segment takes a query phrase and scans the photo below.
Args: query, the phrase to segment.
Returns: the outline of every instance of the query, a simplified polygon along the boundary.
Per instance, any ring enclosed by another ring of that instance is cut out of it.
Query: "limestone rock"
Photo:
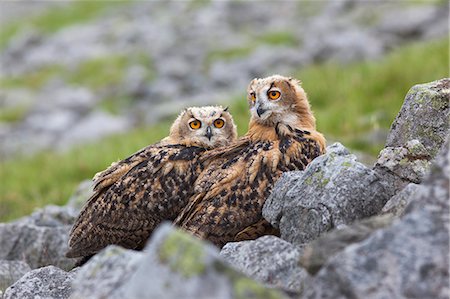
[[[413,86],[407,94],[403,105],[398,115],[392,125],[386,144],[387,147],[399,147],[403,146],[409,141],[417,138],[433,158],[440,149],[449,133],[449,126],[450,108],[449,104],[450,96],[450,78],[445,78],[432,82]]]
[[[28,216],[11,223],[0,223],[0,259],[11,260],[24,260],[32,269],[49,265],[53,265],[68,270],[72,268],[75,260],[66,258],[65,255],[67,248],[68,235],[72,224],[76,216],[76,212],[72,211],[63,207],[50,206]]]
[[[53,227],[69,225],[73,224],[78,214],[78,211],[71,207],[63,206],[48,205],[41,209],[39,209],[32,213],[31,215],[23,217],[13,223],[20,223],[38,226],[45,227]]]
[[[376,216],[364,219],[338,229],[335,229],[326,233],[306,246],[300,259],[300,263],[311,275],[317,273],[324,264],[332,257],[352,244],[360,242],[369,237],[375,230],[389,226],[394,218],[390,215],[386,215],[382,216]]]
[[[389,200],[383,208],[382,211],[383,214],[391,214],[398,217],[403,215],[405,210],[407,206],[412,200],[412,195],[420,190],[422,186],[412,183],[410,183],[402,190],[391,198]]]
[[[362,242],[348,247],[329,261],[307,284],[303,298],[373,298],[448,298],[450,294],[449,279],[449,189],[450,164],[449,159],[449,143],[448,140],[437,158],[430,175],[424,180],[423,187],[417,192],[413,194],[412,202],[408,207],[403,217],[397,220],[389,227],[379,230]]]
[[[126,132],[131,126],[130,122],[125,117],[112,115],[108,113],[100,111],[93,111],[84,117],[73,122],[71,127],[61,137],[55,146],[60,149],[66,149],[78,143],[97,140],[102,137],[116,133]]]
[[[275,227],[279,228],[279,224],[285,203],[283,199],[285,198],[287,193],[291,190],[295,188],[302,177],[302,171],[291,171],[287,172],[284,172],[280,178],[276,183],[273,190],[272,194],[266,202],[263,211],[263,216]]]
[[[75,210],[80,211],[83,206],[88,199],[93,193],[93,181],[91,180],[84,180],[78,185],[75,191],[71,196],[68,201],[66,205],[68,207],[74,208]]]
[[[16,261],[0,260],[0,292],[4,291],[8,287],[14,283],[19,279],[25,274],[32,270],[25,262],[21,261]]]
[[[307,274],[298,264],[298,262],[301,252],[300,248],[293,245],[275,236],[264,236],[255,240],[238,242],[227,243],[221,250],[220,255],[230,264],[250,277],[269,286],[280,288],[284,290],[299,293],[302,291],[302,283]]]
[[[400,111],[393,123],[386,142],[386,147],[382,150],[373,169],[389,184],[388,192],[392,197],[410,183],[420,183],[429,169],[430,161],[434,158],[449,134],[450,100],[450,78],[445,78],[432,82],[413,86],[408,93]]]
[[[194,238],[166,223],[162,225],[154,232],[143,253],[131,254],[127,251],[108,248],[101,253],[99,257],[95,257],[84,266],[86,270],[82,269],[74,284],[74,293],[71,298],[124,298],[261,298],[284,298],[283,294],[275,290],[269,289],[237,272],[220,259],[217,248]],[[94,286],[102,285],[102,280],[106,291],[94,290]],[[108,255],[114,257],[112,262],[107,260]],[[123,260],[114,264],[114,260]]]
[[[355,156],[350,154],[341,144],[336,143],[327,148],[327,153],[313,160],[304,171],[296,174],[299,178],[288,177],[287,180],[298,180],[288,191],[283,193],[283,186],[292,184],[281,179],[277,183],[273,192],[266,202],[263,209],[263,216],[275,226],[280,228],[282,238],[294,244],[304,244],[316,238],[321,234],[333,228],[345,224],[351,223],[356,220],[374,215],[380,212],[389,197],[386,193],[384,185],[374,171],[357,162]]]
[[[48,266],[30,271],[19,280],[5,291],[3,299],[24,299],[47,298],[64,299],[69,298],[71,291],[71,282],[73,279],[76,271],[66,272],[53,266]]]
[[[97,254],[84,265],[79,270],[73,282],[73,292],[70,299],[81,298],[113,298],[115,290],[122,286],[136,269],[143,253],[124,249],[118,246],[112,245],[106,248]]]
[[[382,150],[375,165],[374,169],[378,174],[389,185],[388,191],[390,196],[393,196],[410,183],[420,183],[425,175],[428,171],[431,164],[430,159],[431,161],[432,156],[418,140],[412,140],[407,142],[404,146],[396,147],[387,147]]]
[[[268,289],[232,269],[221,260],[215,247],[204,243],[166,224],[160,228],[147,246],[148,251],[136,272],[123,289],[125,297],[154,298],[236,298],[242,297],[251,298],[283,298],[282,294],[275,290]],[[153,288],[148,287],[148,280],[153,281]]]

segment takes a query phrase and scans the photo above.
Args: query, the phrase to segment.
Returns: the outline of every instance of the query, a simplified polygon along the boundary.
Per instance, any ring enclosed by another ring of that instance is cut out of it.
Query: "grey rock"
[[[32,269],[49,265],[54,265],[66,270],[71,269],[74,265],[74,260],[66,258],[65,254],[67,247],[68,236],[72,223],[76,216],[76,212],[70,213],[61,212],[59,207],[51,207],[34,213],[32,216],[20,219],[16,222],[0,224],[0,259],[11,260],[24,260]]]
[[[439,150],[449,134],[449,124],[450,110],[449,106],[450,96],[450,79],[445,78],[430,83],[413,86],[408,93],[400,111],[393,123],[386,142],[386,147],[382,150],[374,167],[374,169],[383,179],[388,185],[388,192],[392,197],[410,183],[420,183],[422,179],[429,169],[430,162]]]
[[[297,186],[303,175],[303,171],[290,171],[282,174],[280,178],[276,183],[272,195],[268,199],[265,204],[263,210],[263,215],[265,219],[271,223],[275,227],[279,228],[279,223],[281,219],[285,204],[284,198],[286,198],[286,194]]]
[[[307,38],[308,42],[304,50],[309,52],[315,61],[322,61],[329,60],[333,61],[337,60],[346,63],[357,60],[365,60],[379,58],[384,52],[384,46],[381,40],[373,35],[370,31],[352,27],[343,29],[341,28],[335,28],[334,30],[330,30],[330,26],[328,23],[334,21],[331,19],[326,22],[327,26],[323,26],[323,30],[322,34],[317,34],[317,32],[312,32]]]
[[[28,299],[43,298],[62,299],[69,298],[71,291],[71,283],[75,275],[75,271],[67,272],[53,266],[45,267],[33,270],[24,275],[21,279],[7,289],[4,294],[4,299]]]
[[[61,136],[65,136],[69,130],[70,132],[83,119],[96,104],[98,99],[91,91],[85,88],[67,86],[63,83],[56,82],[48,85],[32,97],[34,103],[25,104],[27,100],[23,100],[23,107],[27,112],[21,121],[15,122],[5,133],[0,140],[0,153],[6,157],[10,157],[16,154],[33,154],[44,149],[54,149],[55,145],[61,141]],[[5,104],[8,105],[8,98],[5,98]]]
[[[239,296],[268,298],[274,296],[284,297],[276,291],[265,288],[258,283],[240,274],[221,261],[217,250],[214,246],[208,245],[166,224],[159,229],[152,239],[147,247],[148,252],[136,272],[123,289],[124,297],[137,298],[158,298],[162,297],[169,298],[234,298]],[[149,279],[154,282],[154,287],[149,289],[147,286]]]
[[[74,283],[74,292],[72,298],[105,298],[106,293],[108,298],[231,298],[283,298],[282,294],[275,290],[268,289],[239,273],[222,261],[216,248],[190,236],[165,222],[154,232],[143,253],[133,253],[115,248],[106,248],[98,258],[94,257],[85,267]],[[101,284],[105,277],[109,277],[104,284],[106,292],[94,290],[94,286]],[[116,263],[107,261],[108,253],[114,261],[123,260]],[[80,287],[92,291],[80,291]]]
[[[314,278],[306,282],[304,298],[435,298],[439,299],[449,298],[450,290],[448,283],[449,277],[449,187],[450,165],[449,158],[449,144],[448,140],[437,158],[429,176],[423,181],[423,187],[420,191],[413,194],[412,202],[408,207],[403,217],[394,221],[391,226],[377,231],[364,241],[349,247],[331,259],[318,273]]]
[[[106,248],[97,254],[84,265],[79,270],[72,284],[73,288],[71,299],[80,298],[113,298],[114,292],[122,286],[136,270],[143,254],[142,252],[133,251],[124,249],[118,246],[111,245]]]
[[[66,130],[78,120],[80,116],[77,112],[65,109],[58,109],[51,112],[46,112],[42,113],[36,111],[30,114],[25,120],[21,129],[24,130],[27,128],[41,132],[47,132],[51,134],[57,134]]]
[[[263,207],[263,216],[276,227],[280,228],[282,238],[294,244],[304,244],[316,238],[321,234],[333,228],[379,213],[389,198],[385,190],[385,186],[375,172],[356,161],[356,157],[348,152],[339,142],[327,147],[327,153],[313,160],[302,173],[298,171],[295,185],[291,176],[286,183],[280,179]],[[286,184],[292,185],[287,192],[282,192]]]
[[[429,6],[419,7],[412,7],[401,10],[395,10],[386,12],[381,18],[380,23],[375,27],[379,34],[389,34],[394,36],[398,39],[407,39],[420,38],[421,36],[426,34],[430,27],[433,28],[433,23],[438,23],[443,17],[440,11],[448,9],[444,5],[440,5],[440,7]]]
[[[432,24],[427,24],[426,28],[424,31],[423,38],[427,40],[435,39],[439,39],[441,37],[449,34],[449,29],[447,25],[448,17],[448,3],[446,3],[447,4],[447,8],[443,7],[443,9],[439,9],[435,16],[435,19]],[[442,4],[444,4],[445,6],[444,0]]]
[[[391,214],[398,217],[402,216],[407,206],[412,200],[412,195],[419,191],[423,187],[414,183],[410,183],[402,190],[391,198],[389,200],[383,208],[382,211],[383,214]]]
[[[22,261],[18,261],[0,260],[0,292],[5,291],[9,286],[13,284],[18,280],[25,274],[32,270],[26,263]]]
[[[442,219],[448,230],[450,219],[450,215],[448,212],[450,203],[449,199],[450,187],[449,189],[450,179],[449,181],[450,173],[450,135],[436,157],[431,167],[429,175],[424,180],[420,188],[414,195],[410,205],[408,205],[405,211],[405,214],[411,214],[415,212],[426,210],[428,211],[438,218]]]
[[[83,180],[77,187],[75,191],[71,196],[68,201],[65,207],[69,207],[75,209],[76,211],[80,211],[83,206],[93,193],[93,181],[91,180]]]
[[[221,250],[220,255],[229,263],[234,267],[250,277],[271,287],[279,288],[288,291],[298,293],[302,292],[302,285],[307,273],[298,264],[301,252],[300,248],[293,245],[275,236],[264,236],[255,240],[249,241],[235,242],[227,243]]]
[[[358,221],[346,226],[331,231],[324,234],[306,246],[300,259],[300,264],[312,275],[316,274],[327,261],[348,246],[352,244],[360,242],[370,236],[375,230],[386,227],[392,223],[393,217],[390,215],[384,215],[382,216],[375,216]]]
[[[138,65],[131,65],[128,69],[125,75],[124,82],[123,81],[124,89],[125,93],[137,98],[142,98],[146,96],[149,92],[148,87],[149,71],[144,66]]]
[[[34,16],[38,15],[43,12],[44,12],[50,8],[55,8],[62,7],[67,5],[67,3],[59,2],[32,2],[28,3],[20,2],[6,2],[2,4],[2,13],[0,16],[0,24],[6,24],[11,21],[15,21],[19,19],[26,18],[30,18],[30,16]]]
[[[428,171],[431,164],[430,160],[432,156],[418,140],[412,140],[407,142],[404,146],[398,147],[385,147],[380,153],[376,163],[374,169],[378,174],[387,184],[389,186],[388,191],[391,196],[403,189],[408,183],[420,183],[425,175]]]
[[[131,126],[128,120],[123,117],[110,115],[110,114],[100,111],[94,111],[79,121],[58,140],[57,147],[60,149],[66,149],[72,145],[82,142],[97,140],[102,137],[115,133],[124,132]]]
[[[399,113],[393,123],[388,137],[386,143],[386,147],[404,147],[408,141],[416,139],[422,144],[433,158],[441,147],[449,133],[450,102],[450,78],[445,78],[432,82],[413,86],[406,95],[405,100]]]
[[[48,205],[41,209],[39,209],[32,213],[31,215],[23,217],[13,223],[19,223],[44,227],[53,227],[71,225],[74,223],[76,218],[78,214],[77,210],[71,207],[64,207],[52,205]]]
[[[65,85],[64,81],[60,81],[60,79],[55,79],[46,84],[38,96],[40,101],[36,104],[36,111],[41,112],[52,111],[56,109],[65,110],[69,110],[72,112],[79,114],[85,114],[94,108],[97,103],[98,103],[99,99],[91,90],[85,87],[76,87]]]

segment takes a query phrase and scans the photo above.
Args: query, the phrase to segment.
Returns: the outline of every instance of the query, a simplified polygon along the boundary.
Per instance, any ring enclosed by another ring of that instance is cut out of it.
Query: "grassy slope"
[[[318,121],[318,127],[326,136],[342,142],[348,146],[375,154],[381,149],[382,144],[372,144],[365,141],[364,136],[373,129],[378,127],[387,129],[398,112],[408,89],[414,84],[427,82],[448,76],[448,40],[414,45],[397,50],[379,61],[342,65],[330,64],[314,66],[299,71],[295,76],[302,79],[303,85],[309,96]],[[80,180],[92,177],[97,172],[105,168],[113,161],[123,158],[148,144],[156,141],[167,135],[170,122],[164,122],[153,127],[137,129],[125,135],[114,136],[89,145],[84,145],[63,154],[43,153],[33,157],[6,162],[0,162],[0,221],[10,220],[29,213],[36,207],[51,203],[64,204]],[[247,105],[243,94],[229,101],[230,106],[241,135],[246,131],[248,120]]]
[[[117,6],[123,5],[128,3],[128,0],[122,0],[120,1],[75,1],[69,5],[64,5],[50,9],[44,13],[29,18],[25,21],[21,19],[9,23],[3,26],[0,31],[0,49],[4,48],[15,35],[22,30],[33,28],[31,29],[45,34],[55,32],[62,28],[75,24],[86,22],[93,19],[107,10]]]

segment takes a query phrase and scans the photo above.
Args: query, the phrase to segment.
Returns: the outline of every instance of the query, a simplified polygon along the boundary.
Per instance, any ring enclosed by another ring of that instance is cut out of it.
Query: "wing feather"
[[[192,194],[194,181],[201,168],[197,162],[197,157],[205,150],[197,147],[173,146],[156,146],[148,147],[135,155],[131,156],[133,162],[127,165],[134,165],[107,187],[98,188],[83,208],[70,233],[69,245],[70,249],[66,256],[73,257],[92,255],[109,244],[116,244],[132,249],[141,249],[154,228],[163,220],[173,220]],[[102,176],[104,178],[125,168],[121,167],[113,170]]]
[[[118,162],[114,162],[105,170],[96,174],[94,177],[94,191],[102,189],[108,187],[114,183],[124,175],[130,170],[138,164],[148,159],[157,155],[160,151],[160,147],[157,143],[143,148],[132,155]]]
[[[285,137],[280,140],[272,141],[261,141],[253,142],[246,140],[233,147],[228,147],[232,153],[218,152],[210,156],[208,165],[196,181],[195,194],[181,214],[176,220],[176,224],[195,235],[209,240],[219,246],[223,246],[225,243],[241,239],[246,235],[262,235],[274,230],[267,228],[267,224],[262,217],[262,207],[266,199],[270,194],[275,183],[283,172],[293,170],[303,170],[309,162],[321,153],[320,145],[312,139],[304,138],[299,141],[291,137]]]

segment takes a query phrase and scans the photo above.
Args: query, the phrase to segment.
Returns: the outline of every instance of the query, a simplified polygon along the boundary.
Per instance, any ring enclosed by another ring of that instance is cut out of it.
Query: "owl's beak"
[[[268,110],[263,108],[260,106],[261,105],[257,106],[257,107],[256,111],[259,117],[260,117]]]
[[[205,135],[210,141],[212,137],[212,131],[210,126],[209,125],[206,129],[206,135]]]

